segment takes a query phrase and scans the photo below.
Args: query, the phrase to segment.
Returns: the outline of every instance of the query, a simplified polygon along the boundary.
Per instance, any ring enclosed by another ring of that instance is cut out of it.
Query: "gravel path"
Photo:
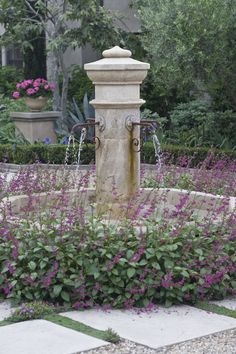
[[[131,342],[127,340],[123,340],[117,345],[112,344],[108,346],[95,349],[84,352],[76,353],[79,354],[236,354],[236,329],[233,329],[217,333],[203,337],[173,345],[157,349],[153,349]]]

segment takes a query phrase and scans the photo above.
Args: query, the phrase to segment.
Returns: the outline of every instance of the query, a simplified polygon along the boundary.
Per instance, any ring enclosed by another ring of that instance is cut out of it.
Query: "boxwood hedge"
[[[18,164],[29,164],[37,162],[56,164],[63,164],[67,146],[60,144],[52,144],[48,145],[44,144],[22,145],[1,144],[0,147],[0,162],[4,162]],[[190,167],[193,167],[205,160],[209,153],[213,153],[218,159],[236,159],[236,151],[230,150],[220,150],[201,147],[197,148],[191,148],[183,146],[169,145],[162,145],[162,153],[165,157],[165,161],[171,163],[175,163],[179,158],[184,156],[189,159],[191,159],[191,163]],[[141,154],[141,160],[143,163],[154,164],[156,160],[153,146],[151,142],[146,142],[143,147]],[[81,164],[87,164],[95,162],[95,148],[93,144],[84,145],[81,155]],[[69,161],[70,164],[72,162],[72,158]],[[72,157],[73,153],[70,154]]]

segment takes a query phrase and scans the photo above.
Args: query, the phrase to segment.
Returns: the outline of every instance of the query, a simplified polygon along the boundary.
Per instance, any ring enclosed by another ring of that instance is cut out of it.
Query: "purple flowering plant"
[[[53,305],[46,302],[40,301],[32,301],[34,302],[30,302],[23,304],[14,310],[14,311],[7,319],[8,321],[13,322],[17,322],[35,319],[39,319],[46,315],[47,315],[51,314],[55,312],[55,308]]]
[[[41,97],[50,97],[52,93],[55,88],[55,84],[53,83],[49,83],[46,79],[40,78],[38,78],[34,80],[32,79],[28,79],[23,81],[16,84],[16,90],[13,92],[12,97],[16,99],[18,99],[22,97],[30,97],[34,98]]]
[[[213,163],[212,158],[205,161],[196,169],[190,169],[184,156],[176,165],[163,165],[163,169],[152,176],[156,184],[150,191],[150,197],[144,199],[142,195],[124,207],[129,218],[116,224],[104,222],[96,216],[89,214],[90,209],[84,207],[84,201],[88,197],[86,189],[94,179],[94,169],[87,171],[76,180],[76,189],[81,194],[70,196],[67,191],[75,186],[73,175],[69,169],[65,171],[44,169],[39,164],[23,169],[10,181],[0,174],[0,188],[6,196],[26,194],[29,201],[20,204],[20,214],[16,215],[12,206],[7,198],[1,203],[0,238],[0,298],[11,298],[17,301],[32,301],[36,299],[62,304],[66,303],[79,309],[100,306],[104,308],[143,307],[149,310],[156,304],[163,303],[167,306],[176,303],[193,303],[198,300],[219,299],[231,294],[236,294],[236,216],[235,209],[229,209],[229,197],[236,197],[236,161],[217,160]],[[195,212],[197,200],[190,198],[190,190],[212,193],[212,200],[202,200],[202,204],[206,204],[207,213],[199,219]],[[167,208],[168,188],[186,188],[186,193],[176,201],[172,208]],[[161,187],[168,187],[155,199],[152,194]],[[220,204],[214,203],[214,197],[217,193],[223,196]],[[156,208],[159,204],[163,206],[161,215],[156,215]],[[45,202],[40,204],[40,198],[38,194],[43,192]],[[142,180],[146,181],[147,171],[142,170]],[[115,199],[117,195],[115,185],[112,193]]]

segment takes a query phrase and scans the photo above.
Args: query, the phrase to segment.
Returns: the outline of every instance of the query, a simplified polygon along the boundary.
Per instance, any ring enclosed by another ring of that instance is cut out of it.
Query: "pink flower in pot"
[[[20,93],[18,91],[14,91],[16,92],[13,92],[12,96],[14,96],[12,97],[16,99],[20,98]]]
[[[35,89],[30,88],[26,90],[27,94],[30,95],[34,95],[36,93]]]

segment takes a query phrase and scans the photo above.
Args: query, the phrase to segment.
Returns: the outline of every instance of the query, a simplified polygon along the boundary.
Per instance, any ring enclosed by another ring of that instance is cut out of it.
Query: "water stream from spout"
[[[68,139],[66,151],[64,162],[64,165],[67,166],[69,161],[70,153],[70,145],[72,144],[73,151],[74,151],[75,145],[75,139],[74,135],[70,135]]]
[[[87,133],[87,129],[82,127],[81,132],[79,143],[79,147],[77,156],[76,167],[76,171],[78,171],[80,163],[81,153],[81,152],[83,148],[83,144],[85,140]]]
[[[161,146],[158,138],[156,134],[154,132],[152,135],[152,139],[155,153],[156,163],[156,164],[158,171],[160,170],[162,166],[161,159]]]
[[[70,147],[72,144],[73,157],[76,164],[76,170],[80,169],[79,168],[80,163],[81,153],[86,136],[87,132],[86,128],[82,128],[79,142],[79,146],[77,156],[75,154],[75,144],[76,140],[73,134],[69,136],[68,140],[67,145],[64,162],[64,165],[67,166],[69,161],[70,155]]]

